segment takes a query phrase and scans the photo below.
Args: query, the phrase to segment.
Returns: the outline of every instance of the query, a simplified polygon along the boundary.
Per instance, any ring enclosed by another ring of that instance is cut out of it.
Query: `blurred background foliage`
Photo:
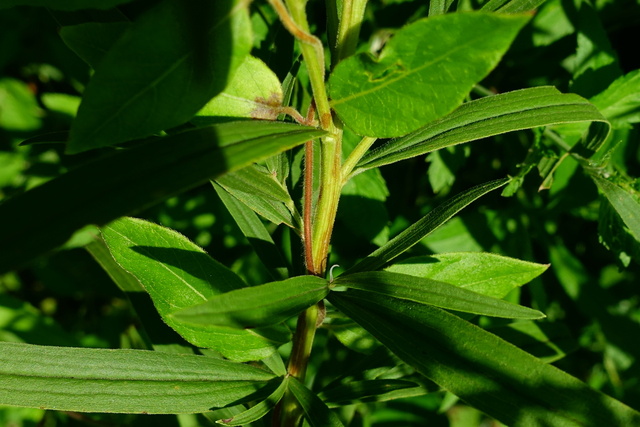
[[[551,133],[539,130],[514,133],[444,150],[361,174],[345,187],[334,234],[330,263],[346,268],[452,195],[479,183],[520,172],[518,168],[529,165],[533,170],[512,197],[486,196],[411,250],[409,256],[458,251],[485,251],[552,265],[543,276],[507,298],[543,311],[549,317],[532,332],[532,325],[509,326],[502,320],[479,318],[478,323],[517,344],[520,329],[539,334],[547,346],[528,349],[596,388],[634,407],[640,400],[640,243],[630,234],[619,231],[625,227],[584,171],[570,157],[559,167],[551,190],[537,191],[543,180],[535,172],[544,169],[545,161],[562,155]],[[7,199],[51,179],[100,154],[100,150],[72,156],[63,155],[63,142],[92,69],[66,47],[56,32],[86,12],[60,13],[38,8],[16,7],[0,11],[0,199]],[[636,0],[547,0],[520,35],[499,67],[474,92],[471,97],[548,84],[590,98],[605,90],[615,79],[640,68],[635,41],[640,30],[640,3]],[[0,340],[49,345],[120,348],[142,348],[138,323],[125,297],[82,246],[87,240],[82,236],[24,269],[0,276]],[[138,215],[182,232],[253,286],[271,279],[209,184],[204,185],[160,204]],[[394,378],[411,371],[365,336],[336,321],[320,329],[310,369],[314,390],[321,390],[339,379]],[[351,426],[442,426],[469,427],[496,423],[416,376],[429,394],[380,402],[356,402],[340,410]],[[150,416],[54,413],[32,409],[0,408],[0,426],[159,425],[187,427],[212,424],[204,416]],[[614,131],[602,151],[607,167],[638,195],[640,170],[639,96],[628,115],[614,124]],[[292,41],[266,3],[256,1],[251,5],[255,37],[254,55],[262,58],[284,81],[299,55]],[[428,3],[416,0],[372,0],[367,10],[360,49],[376,52],[397,27],[428,14]],[[271,229],[292,264],[302,264],[301,251],[286,228]],[[302,66],[291,92],[291,104],[304,112],[310,99]],[[308,7],[316,35],[325,30],[325,2],[312,1]],[[292,193],[300,195],[300,151],[292,152]],[[120,12],[133,19],[154,1],[142,0],[120,6]],[[455,3],[459,10],[479,9],[481,2],[464,0]],[[345,150],[357,143],[357,137],[346,134]],[[19,145],[22,141],[38,136],[41,144]],[[1,242],[2,251],[11,251],[11,242]],[[94,13],[95,20],[106,19],[107,12]]]

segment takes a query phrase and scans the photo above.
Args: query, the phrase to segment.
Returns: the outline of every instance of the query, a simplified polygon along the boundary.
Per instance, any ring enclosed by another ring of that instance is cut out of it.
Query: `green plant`
[[[111,350],[1,342],[0,404],[76,412],[151,414],[201,414],[224,425],[259,424],[268,413],[274,425],[358,425],[360,414],[351,404],[432,395],[444,390],[506,425],[637,425],[640,413],[550,364],[565,355],[559,348],[544,360],[521,349],[550,340],[534,321],[546,317],[541,311],[517,304],[520,287],[541,275],[549,266],[484,252],[419,253],[409,252],[472,202],[501,187],[505,196],[524,193],[525,176],[537,166],[541,173],[541,188],[551,188],[554,177],[564,186],[582,168],[603,194],[602,238],[627,266],[640,237],[636,184],[617,163],[608,161],[617,148],[609,135],[636,122],[638,100],[624,98],[636,88],[637,72],[615,79],[599,90],[589,87],[588,70],[597,69],[581,50],[575,60],[574,89],[592,100],[546,85],[489,95],[480,84],[494,70],[541,3],[516,0],[457,5],[460,11],[448,13],[453,3],[434,1],[393,33],[375,33],[371,43],[360,43],[367,2],[363,0],[326,1],[326,28],[307,11],[307,0],[249,2],[244,0],[180,1],[77,0],[70,2],[11,0],[1,6],[32,5],[54,8],[63,42],[93,69],[68,131],[27,139],[26,146],[65,141],[65,154],[82,156],[79,164],[54,179],[9,198],[0,207],[1,272],[23,266],[61,246],[84,247],[126,295],[139,323],[130,348]],[[430,183],[446,194],[452,184],[438,183],[448,162],[437,156],[461,156],[460,144],[528,129],[535,137],[526,159],[505,159],[523,164],[515,177],[489,180],[434,203],[414,224],[397,224],[396,231],[375,225],[375,202],[359,210],[354,204],[388,197],[378,168],[430,153]],[[182,234],[148,220],[126,217],[211,181],[218,199],[257,255],[238,255],[249,267],[232,271]],[[358,254],[347,254],[350,228],[368,240]],[[552,264],[570,260],[558,242],[549,245]],[[335,231],[340,199],[350,198],[342,230]],[[334,355],[313,344],[319,330],[328,331],[318,339],[339,350]],[[332,245],[345,247],[335,255],[343,269],[333,274]],[[537,308],[551,308],[539,294],[531,299]],[[345,371],[329,365],[348,361]]]

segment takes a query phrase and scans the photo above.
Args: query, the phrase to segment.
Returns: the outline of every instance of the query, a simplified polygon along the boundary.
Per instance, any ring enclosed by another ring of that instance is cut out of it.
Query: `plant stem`
[[[334,129],[325,83],[324,47],[319,39],[310,33],[305,10],[306,1],[296,0],[286,0],[287,6],[280,0],[269,0],[270,4],[274,7],[285,27],[295,38],[301,42],[301,51],[306,64],[319,117],[321,127],[326,130],[333,131]]]
[[[350,175],[358,163],[377,139],[373,137],[363,137],[362,139],[350,154],[342,166],[341,173],[343,185],[348,181],[351,176]]]
[[[293,340],[293,346],[288,365],[288,374],[303,382],[304,381],[317,325],[318,317],[320,311],[318,306],[314,305],[300,314]],[[281,427],[295,427],[300,420],[301,412],[295,397],[287,392],[284,397],[280,407],[282,419]]]
[[[304,187],[303,192],[304,201],[303,212],[303,229],[304,251],[306,268],[308,273],[312,274],[316,274],[315,266],[313,258],[312,241],[312,213],[313,179],[313,141],[308,141],[305,145]]]
[[[313,254],[313,261],[317,274],[323,276],[326,270],[326,263],[328,255],[331,236],[336,216],[340,192],[342,187],[341,170],[341,146],[342,132],[340,131],[333,135],[322,138],[321,153],[321,188],[313,226],[312,246]]]

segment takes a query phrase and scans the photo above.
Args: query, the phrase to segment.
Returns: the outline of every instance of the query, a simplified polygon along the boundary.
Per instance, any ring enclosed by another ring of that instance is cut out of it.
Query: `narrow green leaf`
[[[252,165],[238,171],[227,174],[215,181],[232,195],[241,201],[257,213],[275,224],[283,223],[295,229],[300,229],[301,219],[289,194],[288,190],[264,167],[257,165]]]
[[[0,9],[10,8],[16,6],[27,6],[44,7],[57,10],[71,11],[89,9],[109,9],[120,4],[131,2],[133,0],[66,0],[62,1],[58,0],[3,0],[0,4]]]
[[[0,228],[0,241],[11,242],[11,247],[0,248],[0,273],[20,265],[61,245],[77,230],[88,224],[102,225],[123,215],[130,214],[230,171],[236,170],[324,134],[321,130],[285,123],[257,121],[248,123],[230,123],[188,131],[147,143],[128,150],[122,150],[77,168],[51,181],[6,201],[0,205],[0,217],[6,226]]]
[[[470,90],[495,67],[522,26],[528,21],[529,17],[478,13],[456,13],[435,16],[417,21],[399,30],[387,44],[378,59],[364,53],[347,58],[338,64],[329,78],[332,106],[346,125],[359,134],[374,137],[397,137],[413,131],[429,122],[450,112],[461,103]]]
[[[481,294],[496,298],[503,298],[514,289],[527,283],[544,272],[550,266],[520,260],[490,253],[472,252],[460,252],[438,254],[429,256],[415,257],[403,260],[387,268],[389,272],[401,273],[448,283]]]
[[[572,336],[572,332],[564,323],[556,322],[546,322],[521,321],[511,323],[507,325],[491,328],[490,332],[500,337],[542,360],[547,363],[551,363],[560,359],[579,348],[579,342]]]
[[[640,242],[640,194],[635,189],[631,188],[626,189],[608,180],[601,177],[592,172],[591,177],[613,207],[636,240]]]
[[[329,292],[328,282],[324,279],[314,276],[301,276],[284,280],[246,288],[239,289],[209,298],[206,302],[173,312],[170,316],[179,321],[189,324],[198,325],[225,326],[235,328],[252,328],[276,324],[296,315],[324,298]]]
[[[282,382],[278,387],[268,398],[245,411],[237,415],[232,417],[234,418],[218,420],[217,423],[230,426],[242,426],[256,421],[260,419],[273,409],[282,398],[287,389],[290,380],[289,377],[285,377]]]
[[[427,394],[428,392],[425,388],[414,382],[405,380],[391,379],[377,379],[373,380],[354,381],[334,387],[328,390],[322,392],[319,396],[329,407],[338,407],[361,402],[381,402],[399,398],[412,397]]]
[[[215,349],[230,359],[240,361],[257,360],[269,356],[274,350],[273,343],[250,331],[187,323],[171,315],[185,308],[200,304],[219,294],[247,286],[237,275],[207,255],[203,250],[175,231],[146,221],[132,218],[122,218],[102,228],[103,237],[118,264],[137,278],[151,297],[157,310],[167,324],[193,345]]]
[[[429,12],[428,16],[432,16],[445,14],[449,9],[453,3],[453,0],[434,0],[429,2]]]
[[[587,135],[587,139],[597,136],[604,142],[609,131],[609,124],[596,107],[583,98],[573,94],[563,94],[553,87],[541,87],[514,91],[503,94],[482,98],[464,104],[454,111],[441,119],[437,120],[406,136],[389,142],[365,155],[353,173],[421,155],[446,147],[513,131],[564,123],[587,122],[601,122],[600,126],[593,129],[593,134]],[[604,135],[600,134],[601,127]]]
[[[501,179],[476,186],[448,200],[431,211],[421,219],[392,239],[386,244],[375,251],[349,269],[345,274],[352,274],[358,272],[375,270],[381,267],[416,244],[425,237],[448,220],[465,207],[483,195],[504,185],[510,180],[506,179]]]
[[[216,192],[242,232],[245,236],[264,265],[274,280],[283,280],[289,277],[289,274],[286,262],[263,223],[251,209],[230,194],[223,188],[214,181],[211,181]]]
[[[139,350],[118,350],[50,347],[13,343],[0,343],[0,405],[16,406],[68,411],[85,412],[145,413],[152,414],[198,413],[248,400],[274,376],[267,372],[251,366],[203,356],[172,354]]]
[[[591,101],[614,126],[618,127],[622,127],[630,123],[636,123],[640,122],[640,70],[635,70],[616,80],[604,91],[592,98]]]
[[[208,102],[191,121],[197,124],[200,116],[239,117],[270,120],[275,120],[280,113],[283,99],[283,91],[279,79],[263,61],[251,56],[247,56],[238,68],[233,77],[224,90]]]
[[[251,33],[246,0],[225,0],[208,3],[194,8],[195,3],[176,0],[166,0],[144,13],[104,56],[87,86],[76,118],[72,125],[67,153],[75,153],[148,136],[158,131],[179,125],[187,121],[212,97],[222,91],[238,66],[252,47]]]
[[[417,302],[451,310],[495,317],[519,319],[539,319],[545,317],[542,312],[470,291],[448,283],[403,274],[388,272],[372,271],[341,276],[333,282],[337,286],[341,286]]]
[[[481,7],[481,11],[491,12],[495,11],[501,13],[519,13],[533,11],[545,2],[547,0],[490,0]]]
[[[483,412],[508,425],[519,426],[564,426],[635,425],[640,423],[640,414],[622,403],[591,388],[575,378],[502,340],[494,335],[439,308],[360,291],[330,293],[329,299],[338,309],[358,322],[405,362],[414,367],[422,374]]]
[[[344,427],[339,419],[326,405],[318,396],[301,383],[294,377],[290,377],[289,389],[302,408],[307,422],[313,427]]]

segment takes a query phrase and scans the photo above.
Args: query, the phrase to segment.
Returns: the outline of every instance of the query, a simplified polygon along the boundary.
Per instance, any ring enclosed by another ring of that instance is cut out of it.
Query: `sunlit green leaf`
[[[239,361],[256,360],[269,356],[275,350],[274,343],[250,331],[188,323],[171,315],[181,310],[200,304],[219,294],[246,287],[245,283],[231,271],[210,257],[200,248],[178,233],[174,231],[149,222],[132,218],[122,218],[102,228],[103,237],[116,261],[126,270],[137,278],[154,301],[156,308],[166,323],[191,343],[197,346],[216,349],[230,359]]]
[[[497,298],[503,298],[512,290],[529,282],[546,270],[549,266],[524,261],[495,254],[470,252],[460,252],[458,253],[446,253],[406,259],[387,268],[389,272],[401,273],[448,283],[481,294]]]
[[[481,10],[486,11],[495,11],[501,13],[518,13],[531,11],[543,4],[547,0],[490,0],[482,6]]]
[[[281,281],[235,290],[217,296],[211,297],[206,302],[171,313],[172,317],[182,322],[197,325],[215,325],[239,328],[251,328],[276,324],[296,315],[324,298],[329,292],[328,282],[324,279],[313,276],[300,276]]]
[[[278,108],[282,107],[283,95],[282,87],[279,80],[273,71],[262,61],[252,56],[247,56],[239,66],[232,79],[221,93],[212,99],[200,110],[192,121],[197,124],[199,116],[243,117],[270,120],[275,120],[281,112]]]
[[[360,135],[379,137],[397,137],[413,131],[429,122],[450,112],[460,104],[475,84],[488,74],[497,64],[522,26],[527,22],[528,17],[478,13],[456,13],[430,17],[411,24],[399,30],[387,44],[377,59],[366,53],[355,55],[340,62],[332,73],[329,80],[332,105],[346,125]]]
[[[635,70],[616,80],[604,91],[592,98],[591,101],[614,126],[623,126],[629,123],[636,123],[640,122],[640,70]]]
[[[538,319],[545,316],[541,312],[464,289],[448,283],[398,273],[373,271],[346,275],[342,275],[333,282],[336,286],[346,286],[346,287],[426,304],[457,311],[496,317],[527,319]]]
[[[457,195],[438,206],[417,222],[392,239],[386,244],[375,251],[346,271],[346,273],[350,274],[362,271],[376,270],[407,250],[416,244],[425,237],[448,220],[465,207],[483,195],[504,185],[508,182],[508,179],[502,179],[479,185]]]
[[[104,224],[123,215],[130,214],[227,172],[239,169],[325,133],[316,129],[278,122],[255,121],[250,123],[230,123],[193,130],[149,142],[128,150],[122,150],[105,157],[78,167],[56,179],[13,198],[0,205],[0,217],[12,227],[0,227],[0,241],[12,241],[11,250],[3,250],[0,259],[0,272],[6,271],[47,252],[62,244],[77,230],[88,224]]]
[[[590,388],[586,384],[489,333],[441,309],[372,293],[353,291],[329,294],[329,300],[340,310],[363,326],[405,362],[414,367],[422,374],[483,412],[508,425],[523,426],[535,425],[556,426],[631,425],[640,423],[640,414],[622,403]]]
[[[10,131],[33,131],[39,128],[41,124],[41,118],[42,112],[34,95],[29,89],[28,85],[24,82],[15,79],[7,78],[2,78],[0,81],[0,128]]]
[[[76,153],[151,135],[156,132],[182,124],[191,118],[210,98],[223,90],[228,80],[251,48],[250,24],[244,0],[225,0],[207,3],[194,10],[191,2],[167,0],[144,13],[123,36],[119,38],[101,60],[85,91],[76,119],[73,123],[67,152]]]
[[[248,400],[274,376],[267,372],[251,366],[203,356],[172,354],[139,350],[118,350],[50,347],[13,343],[0,343],[0,405],[18,406],[80,412],[159,413],[198,413]]]
[[[354,172],[388,164],[434,151],[446,147],[513,131],[563,123],[586,122],[594,121],[601,123],[587,138],[597,138],[601,144],[609,133],[609,125],[597,108],[584,99],[574,94],[563,94],[553,87],[540,87],[514,91],[503,94],[481,98],[464,104],[450,114],[404,137],[389,142],[365,155]]]

